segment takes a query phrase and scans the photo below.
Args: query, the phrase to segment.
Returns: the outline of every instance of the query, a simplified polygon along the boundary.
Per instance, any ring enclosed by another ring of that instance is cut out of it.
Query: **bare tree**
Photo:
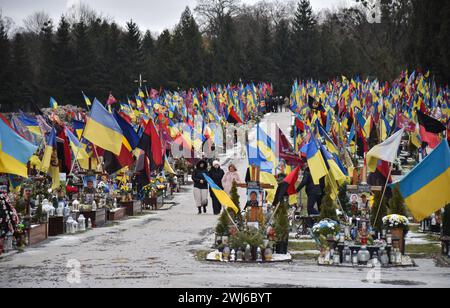
[[[43,11],[39,11],[30,15],[23,20],[23,23],[26,31],[31,33],[38,34],[40,33],[45,24],[49,22],[51,19],[48,13],[47,13]]]
[[[65,16],[69,24],[73,25],[78,23],[82,21],[85,23],[90,23],[101,17],[101,16],[97,14],[97,12],[88,5],[84,3],[79,3],[72,5],[68,10]]]
[[[240,4],[240,0],[198,0],[197,5],[194,11],[198,15],[199,19],[199,23],[202,29],[211,32],[217,32],[221,27],[225,19],[225,17],[230,16],[234,17],[238,14],[241,8]]]

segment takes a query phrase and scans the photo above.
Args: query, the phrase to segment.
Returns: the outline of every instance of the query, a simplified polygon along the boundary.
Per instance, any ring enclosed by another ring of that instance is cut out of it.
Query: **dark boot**
[[[198,207],[198,215],[201,215],[202,214],[201,207]]]
[[[207,205],[204,205],[203,207],[203,211],[206,215],[207,211]]]

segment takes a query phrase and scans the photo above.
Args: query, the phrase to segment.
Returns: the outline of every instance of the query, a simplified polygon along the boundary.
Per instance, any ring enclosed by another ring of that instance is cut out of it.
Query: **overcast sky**
[[[132,19],[144,30],[150,29],[152,31],[160,32],[166,28],[171,28],[178,22],[181,15],[186,6],[195,7],[197,0],[81,0],[81,2],[87,4],[101,14],[110,17],[121,25]],[[44,11],[50,14],[56,24],[59,19],[71,6],[80,2],[80,0],[0,0],[0,8],[3,16],[11,17],[14,20],[16,28],[22,26],[22,22],[25,17],[37,11]],[[319,10],[325,8],[332,8],[340,4],[344,0],[311,0],[312,5],[315,10]],[[242,0],[243,3],[254,4],[259,0]]]

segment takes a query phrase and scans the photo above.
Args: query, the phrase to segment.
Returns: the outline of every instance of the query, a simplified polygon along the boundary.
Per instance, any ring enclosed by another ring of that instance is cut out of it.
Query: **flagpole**
[[[386,180],[386,184],[385,184],[384,188],[380,201],[378,208],[377,214],[373,224],[374,227],[376,225],[380,212],[382,203],[386,192],[390,177],[391,177],[392,171],[392,163],[389,163],[390,167],[388,176]]]

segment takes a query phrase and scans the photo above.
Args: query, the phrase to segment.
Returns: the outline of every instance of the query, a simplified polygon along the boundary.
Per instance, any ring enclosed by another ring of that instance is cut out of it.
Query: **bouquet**
[[[328,239],[331,238],[335,238],[339,233],[341,229],[339,223],[335,221],[327,219],[325,219],[314,225],[311,231],[313,237],[318,245],[322,248],[328,247]]]
[[[334,237],[338,235],[341,229],[339,223],[332,220],[326,219],[325,219],[314,225],[312,229],[312,232],[315,237],[318,237],[322,236],[327,237]]]
[[[402,228],[406,229],[409,225],[409,221],[407,217],[400,215],[392,214],[394,215],[389,215],[385,216],[382,220],[383,221],[383,225],[387,228]]]

